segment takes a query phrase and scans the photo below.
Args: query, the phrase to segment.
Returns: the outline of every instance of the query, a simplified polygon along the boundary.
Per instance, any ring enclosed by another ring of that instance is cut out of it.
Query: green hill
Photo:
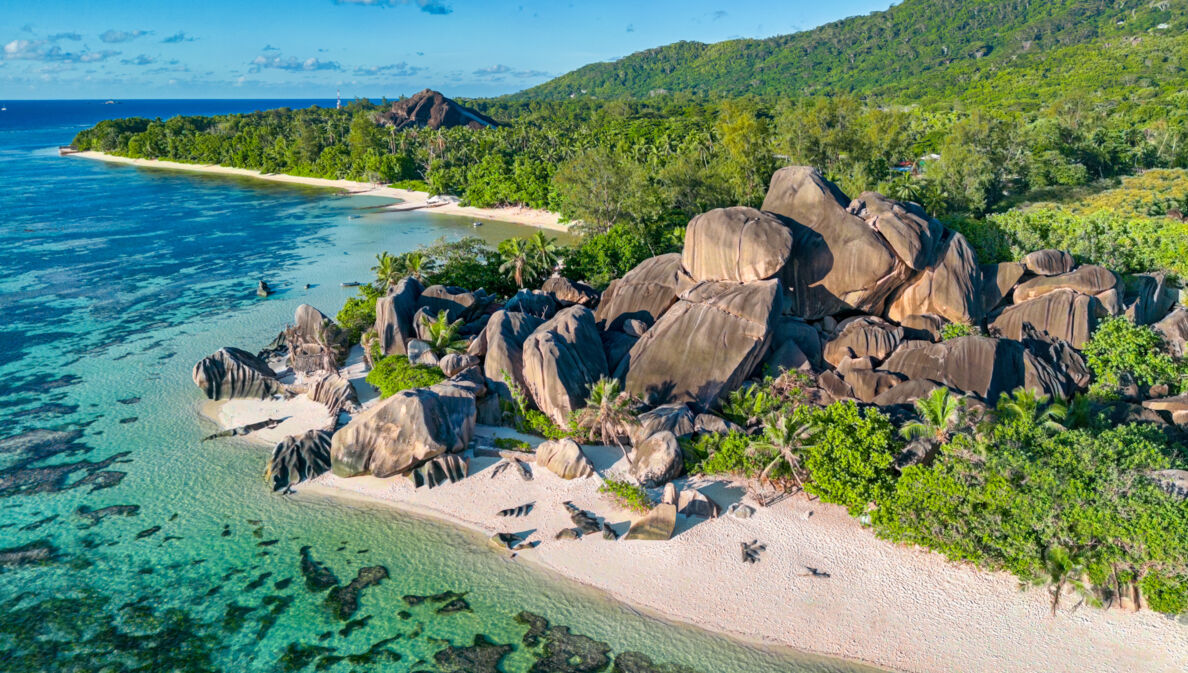
[[[841,20],[804,32],[759,40],[743,39],[710,44],[681,42],[640,52],[616,61],[591,64],[515,95],[530,99],[597,98],[642,98],[670,92],[723,98],[748,94],[777,97],[832,93],[873,94],[885,99],[903,102],[1003,99],[1010,105],[1040,104],[1046,95],[1067,95],[1071,87],[1091,95],[1161,96],[1182,89],[1188,80],[1188,23],[1185,0],[907,0],[887,10]]]

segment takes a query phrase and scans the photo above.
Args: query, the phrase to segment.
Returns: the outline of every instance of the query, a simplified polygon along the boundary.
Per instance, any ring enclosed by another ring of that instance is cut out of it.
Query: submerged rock
[[[440,673],[499,673],[501,659],[513,650],[513,646],[496,644],[483,634],[476,634],[472,646],[451,646],[434,654],[434,661]]]
[[[325,603],[337,618],[344,621],[350,618],[358,609],[358,603],[360,595],[365,588],[379,584],[383,580],[389,577],[388,570],[382,566],[371,566],[358,569],[356,578],[346,586],[332,588],[326,597]]]
[[[300,548],[300,570],[305,580],[307,588],[311,591],[316,592],[338,585],[338,579],[330,569],[313,558],[311,552],[311,547],[307,545]]]
[[[529,670],[529,673],[593,673],[604,670],[610,663],[610,645],[593,640],[589,637],[572,633],[568,627],[560,626],[551,626],[544,617],[525,611],[515,616],[515,621],[529,627],[522,640],[523,644],[531,648],[539,648],[537,660]]]

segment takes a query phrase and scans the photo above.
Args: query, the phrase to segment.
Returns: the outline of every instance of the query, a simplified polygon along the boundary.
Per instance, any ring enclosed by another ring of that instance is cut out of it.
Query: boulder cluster
[[[539,290],[523,290],[503,304],[482,290],[423,285],[407,277],[377,301],[378,346],[382,353],[407,355],[411,361],[440,367],[449,380],[427,388],[403,391],[359,414],[331,438],[330,463],[337,474],[405,475],[441,455],[467,448],[476,423],[497,423],[515,384],[535,407],[561,426],[584,405],[593,383],[612,376],[640,403],[642,414],[629,434],[631,466],[639,482],[659,484],[679,476],[683,466],[679,438],[698,432],[728,432],[733,425],[713,413],[724,395],[766,374],[798,369],[811,379],[808,399],[823,404],[845,399],[898,411],[941,386],[989,406],[1018,387],[1060,399],[1088,386],[1089,374],[1080,352],[1100,319],[1123,314],[1141,324],[1153,324],[1182,352],[1188,333],[1188,311],[1178,307],[1178,288],[1158,272],[1123,278],[1100,266],[1078,265],[1066,251],[1038,250],[1018,262],[982,265],[966,238],[927,215],[920,206],[867,192],[851,200],[813,168],[789,167],[776,171],[761,209],[731,206],[694,216],[686,231],[683,251],[647,259],[600,292],[556,275]],[[243,352],[225,348],[195,368],[195,380],[211,397],[273,394],[276,384]],[[439,358],[426,344],[425,319],[442,313],[461,322],[468,352]],[[584,475],[588,469],[567,444],[556,444],[544,460],[568,476]],[[1188,415],[1188,400],[1149,400],[1145,412]],[[953,322],[971,326],[971,335],[941,340],[942,329]]]

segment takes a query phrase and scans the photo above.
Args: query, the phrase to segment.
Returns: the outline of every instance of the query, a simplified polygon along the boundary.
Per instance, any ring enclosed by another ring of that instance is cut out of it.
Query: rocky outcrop
[[[1059,289],[1041,295],[1033,299],[1009,306],[992,323],[991,328],[1009,339],[1018,340],[1022,338],[1025,324],[1030,324],[1054,337],[1067,341],[1077,348],[1081,348],[1088,340],[1100,319],[1106,317],[1108,313],[1097,298],[1067,289]]]
[[[284,386],[277,379],[276,374],[265,361],[243,350],[231,347],[225,347],[198,362],[193,369],[192,379],[210,400],[221,400],[237,398],[254,399],[264,399],[284,391]]]
[[[934,381],[957,391],[974,395],[994,405],[999,396],[1027,383],[1027,352],[1018,341],[976,336],[966,336],[939,343],[917,342],[906,342],[882,364],[882,369],[910,380],[917,379]],[[1062,390],[1042,388],[1033,391],[1055,397],[1061,396]]]
[[[869,369],[855,369],[844,375],[844,382],[849,385],[855,398],[865,403],[871,403],[881,395],[905,380],[901,375],[884,371]]]
[[[900,383],[876,396],[871,402],[877,406],[882,407],[913,404],[916,400],[928,397],[935,390],[944,386],[933,381],[926,379],[916,379]]]
[[[497,311],[491,318],[480,338],[485,345],[485,356],[483,364],[483,372],[487,379],[487,386],[503,399],[510,401],[511,397],[507,386],[503,379],[505,373],[521,386],[524,386],[523,373],[523,346],[528,337],[544,322],[540,319],[521,313],[509,313],[505,311]]]
[[[1153,326],[1164,338],[1170,351],[1178,357],[1188,356],[1188,310],[1180,306]]]
[[[711,414],[699,414],[695,417],[694,426],[694,432],[700,434],[729,434],[730,432],[743,431],[739,426],[719,416]]]
[[[557,309],[557,304],[551,295],[540,291],[521,289],[506,302],[504,309],[509,312],[517,312],[527,314],[545,320],[555,316]]]
[[[632,524],[624,538],[626,540],[641,540],[662,541],[671,539],[676,523],[677,506],[672,504],[658,504],[648,514]]]
[[[976,323],[981,320],[983,313],[982,271],[977,262],[975,253],[964,236],[953,232],[944,242],[936,264],[921,271],[914,279],[897,291],[889,301],[887,315],[892,321],[901,322],[906,316],[920,314],[935,314],[953,322]]]
[[[1138,274],[1128,277],[1125,282],[1124,303],[1125,315],[1138,325],[1147,325],[1155,323],[1165,318],[1179,299],[1179,288],[1175,287],[1165,273]]]
[[[1014,302],[1019,304],[1058,290],[1071,290],[1082,294],[1098,296],[1119,287],[1120,279],[1112,272],[1100,266],[1084,265],[1072,272],[1056,275],[1035,277],[1020,284],[1014,289]]]
[[[1089,386],[1091,375],[1083,357],[1066,341],[1053,337],[1027,323],[1022,330],[1021,341],[1027,351],[1043,362],[1050,366],[1059,386],[1063,389],[1066,396],[1070,396],[1079,389]]]
[[[540,444],[536,450],[535,461],[538,466],[544,467],[563,479],[569,480],[588,477],[594,475],[594,469],[592,464],[582,451],[580,446],[571,439],[564,439],[547,441]]]
[[[454,483],[460,481],[468,476],[469,460],[461,456],[453,454],[443,454],[413,469],[409,475],[415,489],[424,486],[430,489],[449,483]]]
[[[1022,262],[1028,272],[1041,276],[1052,276],[1071,272],[1075,267],[1075,262],[1071,255],[1065,251],[1049,249],[1028,253]]]
[[[769,279],[782,271],[792,250],[792,234],[788,226],[777,216],[746,207],[718,208],[696,216],[690,221],[686,232],[681,260],[684,268],[697,281],[722,281],[747,282]]]
[[[472,292],[462,288],[452,286],[434,285],[426,288],[422,291],[418,300],[418,308],[424,308],[431,317],[436,317],[442,310],[446,311],[448,321],[452,322],[458,320],[468,322],[475,319],[495,299],[480,289]]]
[[[336,421],[339,414],[343,412],[352,412],[358,408],[359,400],[355,389],[349,380],[335,373],[329,373],[312,382],[306,393],[310,399],[326,406]]]
[[[388,295],[377,299],[376,310],[376,326],[381,350],[384,355],[407,355],[406,343],[416,337],[416,327],[412,319],[418,308],[418,302],[423,289],[421,283],[412,277],[406,277],[397,284]]]
[[[679,295],[695,284],[683,269],[679,252],[646,259],[618,280],[612,281],[603,294],[595,316],[600,327],[605,330],[622,330],[623,322],[630,319],[641,320],[650,326],[671,306],[675,303]]]
[[[794,220],[791,226],[794,236],[793,253],[783,275],[785,287],[790,291],[794,314],[812,320],[846,311],[880,314],[886,298],[905,281],[911,269],[900,260],[886,239],[868,223],[848,210],[849,201],[841,191],[814,169],[806,167],[785,167],[773,175],[762,209]]]
[[[694,432],[694,415],[686,404],[682,402],[678,402],[659,406],[638,416],[633,424],[628,430],[629,437],[633,445],[637,445],[658,432],[665,431],[671,432],[678,438],[690,435]]]
[[[327,316],[309,304],[302,304],[295,310],[295,321],[293,327],[286,331],[286,339],[289,352],[289,365],[294,371],[308,373],[334,370],[344,360],[349,348],[349,335],[341,329]]]
[[[634,447],[631,453],[632,475],[641,483],[655,485],[663,484],[680,476],[683,469],[683,454],[676,435],[668,431],[662,431],[652,435]]]
[[[766,372],[776,375],[780,370],[797,370],[802,371],[819,370],[823,365],[824,360],[820,332],[813,326],[798,317],[782,315],[776,318],[773,325],[770,350],[763,363]]]
[[[1005,302],[1026,272],[1026,268],[1022,263],[1014,262],[985,265],[981,266],[981,284],[982,310],[984,314],[989,314]]]
[[[945,234],[944,227],[936,220],[929,217],[917,204],[896,202],[876,192],[864,192],[850,203],[848,210],[861,218],[882,235],[896,255],[911,269],[921,271],[932,265],[936,257],[936,249]]]
[[[542,324],[525,340],[523,348],[523,379],[528,392],[538,408],[557,423],[565,425],[571,412],[584,406],[591,385],[609,373],[600,335],[594,321],[594,315],[587,307],[573,306],[560,311],[554,318]]]
[[[473,435],[476,413],[475,396],[447,382],[429,387],[402,391],[361,413],[333,436],[331,451],[332,467],[335,474],[346,477],[367,474],[379,477],[401,475],[440,455],[465,449]]]
[[[736,388],[748,377],[765,355],[770,337],[772,323],[780,304],[781,287],[777,279],[739,285],[734,283],[702,283],[685,293],[635,345],[619,365],[615,375],[623,381],[628,392],[641,397],[651,404],[680,401],[689,403],[701,411],[713,406],[722,394]]]
[[[465,126],[474,129],[493,128],[499,125],[496,121],[470,108],[464,106],[436,91],[429,89],[425,89],[410,97],[393,102],[387,112],[383,114],[382,122],[398,129],[413,127],[425,127],[435,129]]]
[[[903,329],[874,316],[862,316],[846,320],[840,324],[838,335],[826,342],[824,350],[824,359],[836,368],[844,358],[861,358],[870,357],[880,362],[891,354],[903,341]]]
[[[283,491],[295,484],[312,479],[330,470],[331,462],[330,454],[331,440],[331,431],[314,429],[300,435],[287,437],[274,448],[270,457],[266,473],[266,479],[274,491]]]
[[[470,368],[475,367],[480,363],[478,358],[467,354],[455,353],[449,353],[440,358],[438,365],[444,375],[451,378]]]
[[[576,305],[581,305],[592,309],[599,303],[600,293],[585,283],[570,280],[561,276],[553,275],[544,282],[540,291],[551,296],[560,306],[565,307]]]

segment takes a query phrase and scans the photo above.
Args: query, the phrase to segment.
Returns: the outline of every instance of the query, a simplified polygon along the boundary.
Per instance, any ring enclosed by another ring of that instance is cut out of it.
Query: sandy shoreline
[[[399,189],[375,184],[346,180],[336,180],[278,174],[266,174],[256,170],[228,167],[210,164],[193,164],[162,160],[126,158],[95,151],[84,151],[66,155],[145,168],[173,170],[222,175],[245,177],[276,182],[342,190],[353,196],[375,196],[399,199],[407,203],[424,202],[430,195],[425,192]],[[553,212],[520,207],[480,208],[450,204],[424,209],[425,212],[512,223],[563,232],[569,232],[569,225],[561,223],[559,214]]]
[[[489,535],[499,531],[523,534],[540,546],[518,553],[518,558],[649,613],[742,640],[916,673],[1021,673],[1037,671],[1076,673],[1126,671],[1181,673],[1188,658],[1188,627],[1155,613],[1077,608],[1072,597],[1053,619],[1044,589],[1020,590],[1016,578],[1005,573],[990,573],[945,561],[940,555],[879,540],[838,507],[794,496],[744,519],[724,515],[712,521],[679,516],[676,534],[669,542],[607,541],[597,534],[575,541],[554,540],[555,533],[572,525],[562,503],[568,500],[608,521],[622,534],[634,515],[618,508],[597,491],[602,476],[626,472],[626,464],[616,448],[585,447],[599,475],[567,482],[542,468],[533,468],[534,480],[525,481],[511,469],[492,479],[495,458],[470,456],[470,477],[432,490],[415,490],[408,478],[339,478],[329,473],[296,488],[301,496],[364,499]],[[697,487],[724,507],[735,501],[749,502],[741,485],[717,479],[688,480],[678,480],[680,488]],[[277,412],[272,406],[238,402],[217,416],[222,422],[242,424]],[[745,565],[738,560],[738,543],[754,539],[768,545],[759,564]],[[534,502],[532,513],[522,518],[498,517],[497,511]],[[305,406],[292,408],[293,422],[315,424],[320,420]],[[478,427],[478,435],[519,436],[508,428]],[[806,565],[831,573],[827,580],[803,576]],[[250,436],[251,440],[268,447],[271,437]]]

